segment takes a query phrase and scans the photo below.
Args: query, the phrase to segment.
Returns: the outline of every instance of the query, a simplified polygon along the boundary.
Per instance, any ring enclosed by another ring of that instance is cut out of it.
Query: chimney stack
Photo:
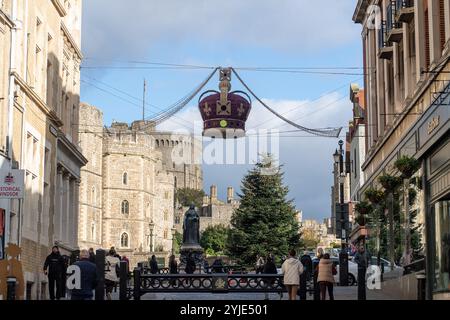
[[[216,201],[217,201],[217,186],[213,185],[210,188],[210,199],[212,203]]]
[[[234,188],[232,187],[228,187],[227,190],[227,202],[230,203],[234,200]]]

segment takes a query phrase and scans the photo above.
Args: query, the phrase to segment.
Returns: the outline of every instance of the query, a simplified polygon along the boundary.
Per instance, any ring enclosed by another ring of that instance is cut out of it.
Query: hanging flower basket
[[[392,192],[396,190],[401,184],[402,183],[402,179],[401,178],[389,175],[382,175],[384,176],[380,176],[378,179],[380,183],[387,192]]]
[[[375,205],[380,204],[384,199],[385,195],[383,191],[372,188],[370,188],[366,190],[365,195],[370,202]]]
[[[367,215],[372,211],[372,207],[369,203],[365,201],[362,201],[357,204],[356,203],[355,210],[361,215]]]
[[[419,169],[420,167],[420,163],[417,159],[407,156],[403,156],[397,160],[394,165],[401,172],[402,176],[402,178],[408,179],[412,177]]]

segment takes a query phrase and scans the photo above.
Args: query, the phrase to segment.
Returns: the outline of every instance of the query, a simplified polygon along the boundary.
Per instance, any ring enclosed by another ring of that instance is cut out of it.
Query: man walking
[[[61,293],[62,286],[66,284],[62,282],[62,276],[65,268],[64,264],[64,260],[59,251],[59,249],[56,245],[52,249],[52,254],[48,255],[45,261],[43,270],[44,274],[48,276],[49,284],[49,294],[51,300],[58,300],[62,297]],[[56,298],[55,295],[55,285],[56,287]]]
[[[81,287],[78,289],[73,289],[71,297],[72,300],[93,300],[93,291],[97,284],[97,269],[95,264],[89,261],[90,256],[88,250],[82,250],[80,253],[80,261],[77,261],[74,265],[80,267],[80,272],[81,278],[80,283]]]

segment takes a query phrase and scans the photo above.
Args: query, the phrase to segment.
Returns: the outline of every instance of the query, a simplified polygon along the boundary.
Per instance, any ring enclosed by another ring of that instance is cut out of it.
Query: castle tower
[[[102,247],[102,183],[103,169],[102,164],[103,132],[103,113],[97,108],[88,104],[82,103],[80,107],[79,117],[80,121],[80,131],[79,135],[82,152],[88,160],[87,165],[81,169],[80,198],[80,203],[78,237],[78,244],[80,248],[97,248]]]

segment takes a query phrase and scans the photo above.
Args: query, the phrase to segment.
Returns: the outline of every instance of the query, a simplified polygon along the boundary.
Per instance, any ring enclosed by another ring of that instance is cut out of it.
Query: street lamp
[[[175,253],[175,249],[176,235],[176,230],[177,232],[176,228],[172,228],[171,230],[172,234],[172,255],[176,254]]]
[[[152,221],[149,225],[150,235],[150,252],[153,253],[153,233],[155,225]]]
[[[344,152],[343,147],[344,143],[341,139],[338,144],[339,148],[333,155],[335,162],[339,169],[339,180],[338,178],[339,186],[339,209],[338,211],[340,216],[336,215],[337,224],[339,220],[341,233],[340,237],[342,242],[341,247],[341,251],[339,255],[340,279],[339,279],[341,286],[348,286],[348,262],[347,243],[348,241],[347,228],[346,207],[344,200],[344,185],[345,181],[344,162]]]

